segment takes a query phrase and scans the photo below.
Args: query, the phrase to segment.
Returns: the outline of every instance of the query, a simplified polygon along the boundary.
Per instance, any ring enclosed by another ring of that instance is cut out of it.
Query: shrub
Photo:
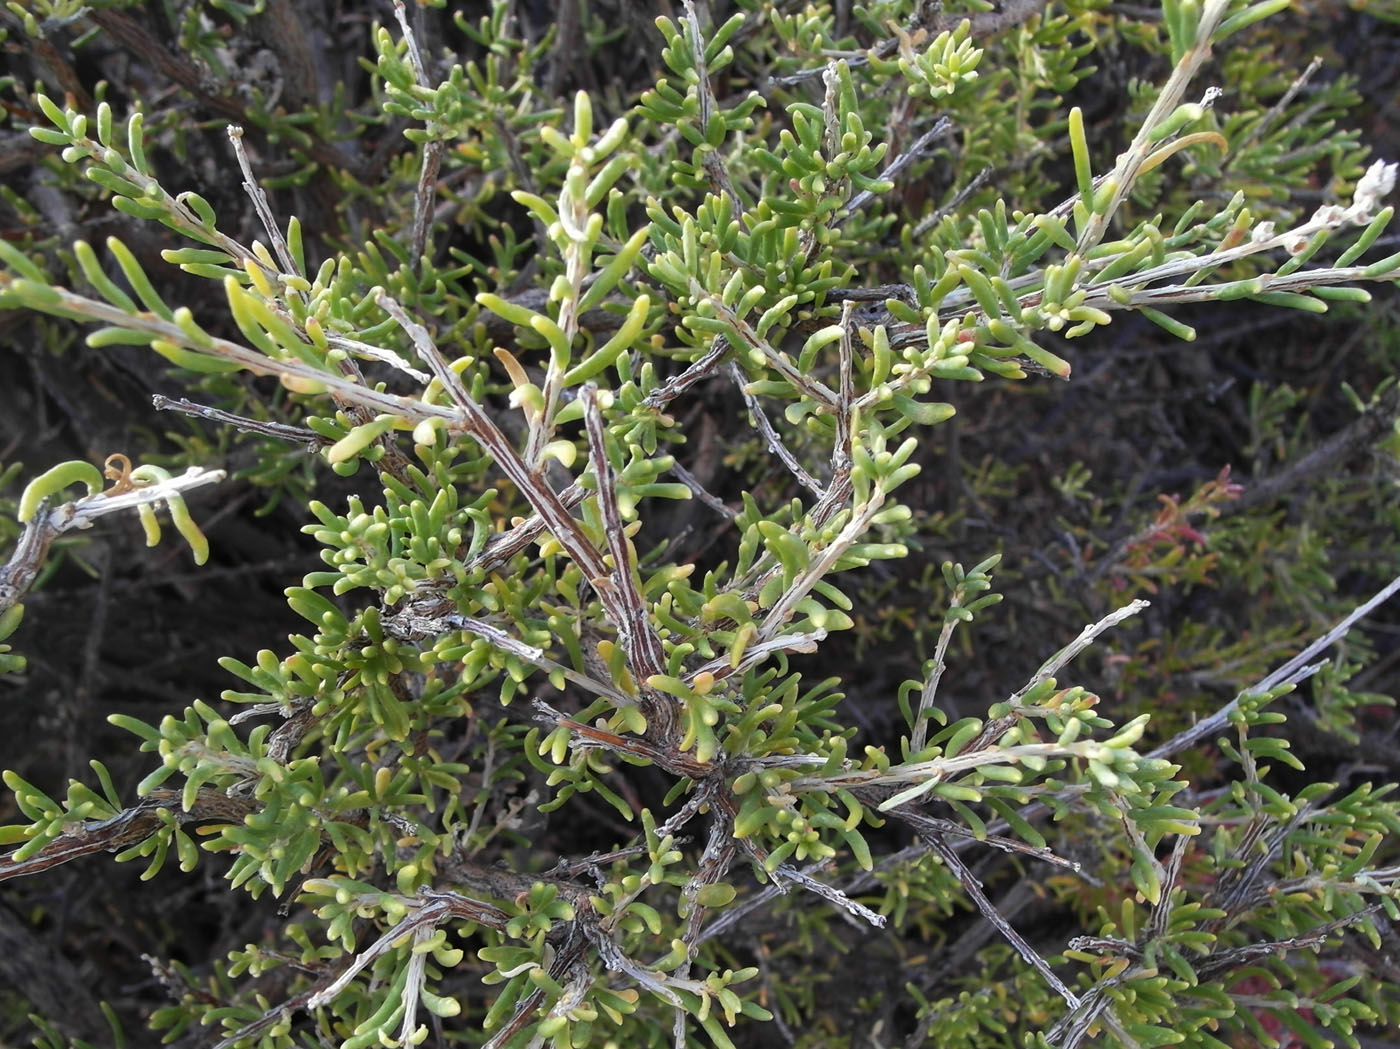
[[[1283,0],[1167,0],[1159,17],[1078,3],[808,5],[748,2],[711,25],[690,2],[658,21],[660,64],[642,28],[570,5],[552,33],[503,0],[478,21],[398,5],[358,76],[318,82],[312,52],[335,34],[268,3],[176,6],[170,50],[132,7],[16,6],[12,32],[45,58],[66,99],[11,85],[47,154],[35,162],[76,213],[110,202],[127,230],[170,229],[160,259],[108,236],[104,251],[46,228],[45,203],[7,197],[26,235],[0,244],[0,307],[24,311],[58,352],[77,321],[91,348],[149,347],[198,401],[157,401],[242,435],[189,429],[180,447],[25,470],[0,597],[0,639],[23,647],[22,603],[54,547],[99,518],[135,510],[152,547],[166,515],[200,566],[216,457],[305,526],[324,563],[285,591],[288,607],[310,624],[278,649],[219,661],[242,684],[158,719],[112,714],[152,762],[126,791],[100,761],[59,800],[14,772],[4,777],[25,820],[0,830],[0,878],[39,872],[102,849],[156,872],[217,864],[262,931],[228,955],[160,965],[174,998],[148,1017],[163,1039],[231,1046],[462,1044],[489,1046],[879,1045],[1359,1045],[1364,1030],[1400,1024],[1400,1001],[1382,948],[1395,917],[1397,803],[1348,764],[1328,783],[1305,771],[1284,734],[1285,715],[1351,747],[1388,700],[1350,682],[1370,653],[1348,630],[1396,587],[1358,606],[1328,566],[1316,522],[1394,569],[1393,511],[1371,509],[1373,490],[1289,522],[1272,507],[1306,480],[1325,502],[1347,453],[1393,453],[1396,384],[1376,381],[1338,441],[1299,456],[1284,427],[1298,396],[1262,384],[1251,393],[1255,483],[1243,488],[1222,464],[1144,519],[1132,493],[1095,491],[1087,465],[1056,455],[1054,524],[1018,521],[1022,544],[1048,526],[1061,546],[1002,570],[1006,542],[970,539],[967,505],[940,519],[916,481],[960,405],[1021,443],[1037,438],[1008,382],[1070,378],[1073,344],[1125,314],[1183,340],[1241,301],[1316,314],[1400,279],[1385,233],[1396,171],[1332,125],[1356,99],[1342,79],[1319,88],[1264,50]],[[181,105],[85,78],[82,59],[107,70],[121,48],[229,127],[219,158]],[[1107,650],[1156,595],[1199,598],[1226,581],[1249,611],[1178,609]],[[964,477],[973,504],[1016,490],[1020,466],[1005,445]],[[1094,99],[1091,61],[1136,62],[1161,76],[1128,82],[1124,108]],[[188,187],[223,164],[239,169],[250,211],[221,183]],[[1064,680],[1070,663],[1097,648],[1097,691]],[[48,1016],[39,1037],[61,1045],[64,1018]],[[1263,579],[1270,550],[1296,563]],[[1170,706],[1185,686],[1209,702]],[[1054,626],[1020,624],[1050,606]]]

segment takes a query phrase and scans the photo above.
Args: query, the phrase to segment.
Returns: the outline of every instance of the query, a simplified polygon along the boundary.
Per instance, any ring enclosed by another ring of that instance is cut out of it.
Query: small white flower
[[[1397,164],[1378,160],[1369,167],[1358,184],[1356,192],[1357,197],[1367,196],[1379,199],[1389,194],[1395,186],[1397,175]]]
[[[1375,216],[1381,205],[1382,200],[1391,193],[1395,186],[1397,174],[1397,164],[1377,160],[1369,167],[1357,184],[1353,203],[1347,211],[1347,219],[1357,224],[1366,224]]]
[[[1256,244],[1263,243],[1272,239],[1276,236],[1276,229],[1274,221],[1264,221],[1257,224],[1252,230],[1250,236],[1251,243]]]
[[[1314,213],[1308,224],[1313,227],[1335,228],[1339,226],[1348,218],[1349,212],[1338,205],[1330,204],[1319,207]]]

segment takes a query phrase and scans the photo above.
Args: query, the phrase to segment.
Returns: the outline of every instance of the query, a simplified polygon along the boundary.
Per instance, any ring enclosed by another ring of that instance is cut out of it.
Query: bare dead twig
[[[664,409],[670,402],[713,373],[729,354],[731,347],[728,339],[721,335],[715,339],[707,352],[688,366],[684,371],[668,380],[647,396],[643,403],[646,407],[658,410]]]
[[[611,577],[594,577],[591,581],[610,611],[620,641],[639,684],[666,672],[666,660],[661,642],[655,631],[634,574],[636,560],[621,518],[616,495],[616,476],[607,454],[604,429],[595,387],[590,382],[580,392],[591,461],[597,478],[599,503],[606,539],[613,562]],[[648,708],[666,707],[669,721],[669,702],[656,697]],[[662,731],[659,739],[669,739],[669,732]]]
[[[425,127],[430,137],[423,147],[423,157],[415,194],[414,214],[410,244],[411,256],[421,267],[426,256],[438,176],[447,144],[439,137],[437,125],[430,120]],[[414,32],[408,21],[403,0],[394,0],[394,11],[406,44],[407,56],[420,87],[431,90],[433,86],[430,82]]]
[[[695,498],[719,515],[728,520],[733,520],[734,514],[725,503],[708,491],[690,471],[678,463],[674,463],[670,468],[670,472],[687,487]]]
[[[229,124],[227,130],[243,179],[242,187],[249,198],[269,238],[284,273],[301,277],[305,276],[297,262],[293,259],[287,243],[277,223],[265,194],[256,179],[243,144],[243,127]]]
[[[952,128],[951,119],[942,116],[930,129],[926,131],[905,151],[891,161],[880,174],[880,178],[893,180],[909,165],[920,158],[935,139],[949,132]],[[867,189],[850,198],[846,205],[846,218],[858,211],[875,198],[875,194]]]
[[[706,134],[715,115],[716,103],[706,67],[704,39],[693,0],[682,0],[689,44],[697,78],[696,86],[699,105],[699,126],[702,134]],[[743,205],[722,158],[717,149],[708,149],[703,153],[701,163],[713,188],[730,199],[736,214],[743,214]]]
[[[258,434],[276,439],[305,445],[308,451],[315,451],[327,441],[311,429],[286,424],[256,420],[190,401],[186,398],[172,399],[160,394],[154,394],[151,399],[153,407],[159,410],[170,410],[193,416],[224,425],[229,425],[241,431]]]
[[[1331,629],[1310,644],[1296,656],[1272,672],[1241,695],[1255,694],[1268,691],[1282,684],[1295,683],[1313,674],[1319,666],[1308,664],[1334,643],[1344,637],[1356,623],[1400,591],[1400,577],[1396,577],[1370,599],[1358,606]],[[1152,758],[1169,758],[1183,750],[1220,732],[1229,722],[1230,717],[1238,707],[1241,696],[1237,697],[1218,711],[1168,740],[1150,752],[1148,756]]]
[[[964,889],[982,914],[1041,976],[1072,1009],[1079,1007],[1080,1000],[1049,967],[1045,961],[1010,925],[999,913],[985,894],[979,881],[954,850],[950,849],[941,837],[935,835],[928,839],[934,851],[958,878]]]
[[[748,382],[736,364],[732,360],[728,366],[728,373],[743,397],[755,427],[763,437],[768,450],[775,454],[797,481],[810,492],[819,498],[824,494],[824,487],[805,470],[782,441],[765,414],[757,398],[748,388]]]

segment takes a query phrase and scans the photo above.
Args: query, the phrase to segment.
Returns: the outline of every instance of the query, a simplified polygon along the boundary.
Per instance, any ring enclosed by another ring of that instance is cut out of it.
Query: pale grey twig
[[[1255,278],[1211,284],[1177,284],[1154,287],[1130,287],[1124,301],[1117,301],[1110,296],[1111,285],[1103,284],[1086,287],[1085,306],[1110,312],[1147,306],[1152,307],[1171,304],[1212,301],[1280,291],[1303,293],[1313,288],[1367,282],[1394,282],[1396,270],[1374,273],[1367,265],[1317,269],[1301,269],[1285,274],[1264,274]],[[1266,242],[1220,252],[1187,261],[1170,263],[1123,279],[1135,286],[1171,274],[1186,275],[1205,267],[1213,268],[1257,252],[1283,246],[1281,235]]]
[[[1323,65],[1323,59],[1320,55],[1314,57],[1304,71],[1297,76],[1285,92],[1256,125],[1253,131],[1247,139],[1231,148],[1227,159],[1235,157],[1258,142],[1266,132],[1270,130],[1305,85]]]
[[[431,376],[411,366],[393,351],[372,345],[349,337],[327,333],[326,340],[328,345],[334,349],[340,349],[359,357],[388,365],[421,383],[426,384]]]
[[[1243,696],[1266,692],[1283,684],[1291,684],[1310,676],[1321,664],[1308,664],[1333,644],[1344,637],[1356,623],[1400,591],[1399,575],[1367,601],[1358,606],[1331,629],[1310,644],[1296,656],[1282,665],[1213,714],[1173,737],[1150,752],[1147,756],[1151,758],[1168,758],[1202,740],[1209,738],[1225,728]]]
[[[309,999],[306,1007],[313,1009],[328,1004],[341,994],[355,977],[402,938],[422,928],[430,929],[447,920],[460,919],[476,922],[497,930],[503,930],[511,917],[508,913],[493,905],[471,899],[454,892],[425,889],[420,891],[418,899],[419,905],[366,949],[355,956],[337,978]]]
[[[1045,961],[998,912],[984,892],[979,881],[957,854],[937,834],[928,838],[934,852],[939,856],[961,883],[964,889],[987,921],[991,923],[1015,949],[1065,1001],[1073,1009],[1080,1007],[1080,1000],[1049,967]]]
[[[591,459],[597,479],[599,505],[606,539],[613,561],[612,578],[599,575],[590,580],[604,602],[609,605],[622,647],[628,656],[632,671],[638,683],[644,686],[649,677],[666,673],[666,662],[663,647],[652,623],[634,574],[635,561],[617,502],[615,472],[607,455],[604,427],[594,384],[588,382],[580,392]]]
[[[286,274],[302,277],[306,276],[292,257],[287,244],[278,226],[265,194],[254,175],[242,141],[244,131],[241,126],[231,124],[226,129],[244,179],[242,185],[267,233],[274,251]]]
[[[1096,622],[1085,626],[1076,638],[1045,661],[1027,683],[1011,697],[1011,702],[1018,703],[1028,693],[1038,685],[1054,676],[1065,666],[1106,631],[1150,606],[1150,601],[1138,599],[1109,613]]]
[[[748,388],[748,381],[735,363],[731,361],[728,366],[728,372],[744,399],[756,427],[762,436],[769,450],[774,453],[799,483],[819,499],[824,493],[824,487],[804,469],[787,448],[767,418],[757,398]]]
[[[392,636],[417,639],[439,637],[451,631],[458,630],[483,639],[495,647],[550,674],[557,673],[588,691],[606,698],[619,705],[634,706],[634,701],[614,685],[577,671],[547,656],[543,649],[526,644],[486,621],[456,613],[429,617],[402,610],[384,618],[385,628]]]
[[[1097,623],[1088,624],[1074,640],[1050,657],[1022,687],[1008,699],[1013,711],[1002,717],[989,720],[975,739],[967,745],[967,750],[976,751],[990,744],[1015,724],[1018,718],[1028,712],[1022,703],[1025,696],[1040,684],[1050,679],[1105,631],[1149,606],[1149,601],[1138,599],[1102,617]],[[940,635],[940,646],[943,639]]]
[[[252,419],[193,402],[185,398],[173,399],[155,393],[152,397],[152,406],[158,410],[170,410],[197,417],[221,424],[230,425],[239,430],[290,442],[303,444],[313,451],[323,443],[324,439],[314,431],[307,428]]]
[[[647,408],[662,410],[673,400],[712,374],[729,353],[731,346],[726,336],[718,335],[708,350],[679,374],[669,379],[646,397],[643,403]]]
[[[1320,947],[1330,935],[1353,924],[1371,917],[1382,909],[1382,904],[1374,904],[1355,912],[1325,923],[1299,935],[1279,940],[1257,942],[1217,952],[1195,963],[1193,967],[1198,977],[1204,982],[1223,971],[1245,965],[1256,959],[1284,953],[1291,950]]]
[[[881,179],[895,179],[901,171],[920,157],[933,140],[948,132],[952,126],[951,119],[942,116],[930,129],[926,131],[905,151],[888,164],[880,174]],[[869,190],[862,190],[847,202],[844,217],[848,217],[862,208],[875,198],[875,194]],[[964,192],[968,192],[979,183],[976,178]],[[991,169],[985,169],[979,179]]]
[[[473,560],[467,564],[468,571],[479,570],[489,572],[500,568],[511,558],[534,542],[545,529],[545,522],[536,513],[526,520],[504,532],[492,536]],[[575,481],[556,495],[565,510],[572,510],[590,493]]]
[[[426,253],[438,173],[447,144],[438,136],[435,122],[428,121],[427,130],[431,137],[424,145],[422,166],[415,193],[414,215],[410,243],[411,257],[422,262]],[[394,0],[395,14],[406,44],[407,55],[417,81],[422,88],[431,89],[414,32],[408,22],[403,0]]]
[[[851,516],[850,520],[825,548],[816,554],[801,575],[787,588],[773,605],[760,627],[757,640],[761,642],[773,639],[787,623],[801,601],[819,581],[823,580],[849,548],[869,529],[871,522],[884,502],[885,492],[876,487],[870,494],[868,502]]]
[[[97,493],[58,507],[47,514],[47,525],[59,532],[90,527],[94,521],[103,516],[163,501],[199,487],[220,482],[227,478],[224,470],[191,466],[184,473],[163,480],[140,486],[118,494]]]
[[[887,922],[885,916],[874,911],[848,896],[840,890],[822,881],[799,869],[783,864],[774,871],[774,875],[788,881],[821,897],[833,905],[877,928],[883,928]]]
[[[927,744],[929,719],[931,715],[941,678],[946,669],[946,652],[956,627],[963,620],[950,616],[945,618],[941,628],[929,674],[921,690],[918,710],[914,719],[910,744],[911,753],[922,751]],[[954,608],[959,604],[959,597],[954,595]]]
[[[706,66],[704,38],[702,34],[693,0],[682,0],[688,32],[687,41],[690,46],[695,72],[697,77],[696,88],[699,105],[699,125],[702,132],[707,134],[711,122],[716,116],[715,111],[716,105]],[[731,200],[736,215],[743,212],[743,205],[718,149],[708,148],[702,152],[701,163],[713,187]]]
[[[848,299],[842,303],[841,326],[842,333],[838,343],[838,403],[835,415],[836,429],[832,455],[832,478],[825,494],[844,502],[849,495],[848,484],[853,463],[852,454],[852,443],[855,426],[855,396],[853,375],[854,357],[851,337],[854,302]]]
[[[673,463],[669,471],[687,487],[698,500],[727,520],[732,520],[734,516],[733,512],[717,497],[707,491],[696,477],[687,469],[678,463]]]
[[[708,292],[696,281],[692,281],[692,291],[697,299],[704,298],[711,302],[718,317],[730,325],[747,345],[761,354],[769,365],[798,389],[823,405],[833,408],[837,406],[838,399],[836,394],[822,382],[798,370],[785,354],[781,353],[751,327],[745,319],[738,316],[718,295]]]
[[[1015,852],[1065,869],[1093,884],[1102,884],[1085,870],[1081,864],[1057,855],[1048,846],[1039,848],[1019,839],[995,834],[985,834],[980,836],[970,828],[953,821],[927,815],[912,807],[905,806],[892,810],[896,816],[924,835],[934,836],[953,835],[993,847],[1007,853]]]
[[[410,950],[402,998],[403,1015],[398,1038],[399,1043],[406,1046],[414,1043],[412,1037],[417,1030],[417,1016],[422,990],[426,980],[426,967],[429,951],[419,947],[428,940],[435,930],[430,926],[421,923],[412,933],[413,949]]]
[[[785,885],[775,880],[767,886],[734,903],[702,930],[697,942],[701,943],[727,932],[780,896],[786,896],[788,891]],[[825,864],[817,863],[808,868],[809,872],[822,869]]]
[[[991,177],[994,169],[989,166],[982,169],[963,187],[959,189],[947,204],[937,209],[918,222],[913,231],[913,238],[916,242],[924,236],[945,217],[956,209]]]
[[[1176,900],[1173,892],[1178,882],[1184,858],[1195,840],[1194,835],[1178,834],[1167,862],[1163,867],[1160,900],[1154,909],[1148,923],[1144,942],[1151,944],[1157,942],[1167,935]]]
[[[1229,0],[1206,0],[1202,5],[1195,36],[1159,93],[1128,148],[1119,155],[1110,176],[1113,182],[1112,197],[1104,206],[1093,208],[1077,240],[1077,253],[1083,256],[1101,241],[1110,223],[1134,186],[1149,157],[1160,145],[1152,139],[1153,131],[1178,107],[1189,84],[1211,52],[1209,45],[1211,37],[1222,21],[1229,6]]]
[[[766,642],[757,642],[745,648],[737,666],[732,666],[729,655],[718,657],[705,663],[685,677],[691,683],[698,674],[708,673],[718,680],[737,674],[741,674],[777,652],[795,652],[810,653],[816,651],[820,642],[826,638],[827,630],[820,629],[810,633],[782,635]]]

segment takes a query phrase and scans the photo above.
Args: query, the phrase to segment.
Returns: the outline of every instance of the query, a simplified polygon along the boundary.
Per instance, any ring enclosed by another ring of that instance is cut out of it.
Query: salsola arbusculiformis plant
[[[1202,71],[1282,1],[1180,0],[1112,37],[1162,57],[1164,73],[1111,161],[1080,109],[1057,104],[1087,76],[1102,13],[1090,3],[933,13],[925,3],[885,2],[845,12],[754,4],[713,25],[687,0],[677,18],[659,18],[661,67],[636,98],[582,89],[558,104],[569,47],[605,48],[606,25],[560,26],[556,37],[520,35],[505,1],[476,25],[457,17],[472,57],[444,57],[405,10],[374,34],[373,105],[355,117],[406,149],[379,165],[391,192],[371,193],[335,146],[341,115],[306,98],[296,120],[258,91],[219,94],[201,75],[185,86],[306,161],[275,188],[333,184],[346,223],[318,230],[274,209],[237,125],[225,142],[262,231],[258,241],[223,225],[209,196],[162,180],[156,150],[179,150],[176,124],[94,99],[31,97],[47,121],[32,129],[124,216],[166,226],[185,241],[161,254],[204,290],[175,305],[125,243],[0,246],[0,306],[92,325],[89,347],[149,346],[214,403],[176,406],[253,434],[265,450],[247,476],[300,497],[324,564],[286,592],[310,628],[281,649],[221,662],[243,685],[154,723],[114,714],[156,762],[127,799],[96,761],[97,789],[73,780],[63,802],[7,773],[24,821],[1,831],[0,878],[36,873],[97,850],[189,870],[220,853],[232,889],[282,902],[268,936],[206,966],[171,969],[178,1000],[150,1017],[169,1041],[222,1031],[218,1045],[682,1046],[780,1038],[789,1044],[1112,1046],[1322,1044],[1400,1021],[1400,1002],[1377,947],[1397,912],[1391,852],[1400,817],[1385,788],[1278,779],[1302,766],[1276,731],[1278,702],[1390,587],[1302,652],[1177,732],[1063,680],[1068,664],[1148,603],[1128,599],[1046,653],[1006,652],[1024,665],[1022,685],[969,715],[944,698],[968,624],[998,602],[999,555],[944,564],[945,606],[921,611],[937,638],[921,673],[877,698],[904,719],[900,738],[860,744],[841,689],[862,681],[861,665],[829,679],[807,670],[854,620],[861,569],[908,558],[921,536],[907,485],[921,471],[920,442],[953,416],[951,384],[1071,375],[1064,344],[1130,313],[1191,340],[1179,310],[1240,300],[1317,312],[1400,278],[1400,255],[1379,256],[1396,166],[1363,163],[1351,138],[1320,139],[1287,92],[1269,112],[1232,114]],[[201,563],[210,553],[183,495],[222,474],[112,458],[109,476],[76,459],[30,480],[16,508],[23,529],[0,587],[0,637],[18,628],[23,598],[55,538],[102,515],[136,507],[154,545],[162,506]],[[1240,493],[1224,475],[1114,547],[1117,578],[1198,581],[1214,566],[1187,553],[1193,527]],[[728,481],[687,467],[687,403],[728,382],[744,408]],[[900,974],[835,1015],[819,989],[859,962],[854,950]],[[901,176],[934,160],[950,181],[945,202],[914,215],[892,197]],[[963,907],[992,931],[949,944],[929,974],[911,956]],[[324,502],[287,462],[310,446],[353,493]],[[1296,188],[1328,160],[1337,198],[1297,213],[1268,180]],[[180,34],[213,77],[225,44],[193,5]],[[1038,894],[1072,920],[1030,936],[1008,918]],[[129,15],[103,8],[88,17],[126,47],[145,46]],[[58,8],[19,20],[34,41],[84,15]],[[1350,692],[1329,713],[1343,730],[1371,696]],[[1218,766],[1193,783],[1185,755],[1218,747]],[[299,94],[290,40],[278,89]],[[693,544],[685,516],[716,528],[714,543]],[[561,821],[583,811],[595,834],[572,836]],[[1062,168],[1068,196],[1042,205]],[[237,12],[250,25],[287,5]]]

